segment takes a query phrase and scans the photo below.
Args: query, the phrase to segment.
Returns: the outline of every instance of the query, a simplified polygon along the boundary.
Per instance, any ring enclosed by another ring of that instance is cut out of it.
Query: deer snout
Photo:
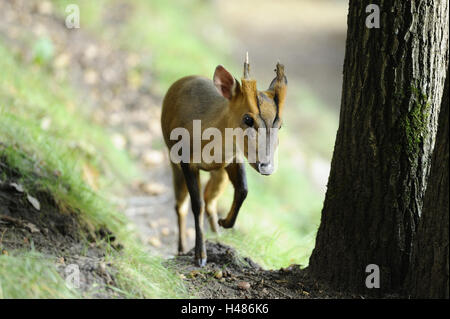
[[[274,169],[274,165],[270,162],[264,162],[266,163],[259,162],[258,165],[258,172],[263,175],[270,175],[273,173]]]

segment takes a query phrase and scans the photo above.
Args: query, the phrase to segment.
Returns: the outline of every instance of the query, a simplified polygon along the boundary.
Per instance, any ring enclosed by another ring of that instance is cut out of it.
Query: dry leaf
[[[10,183],[10,187],[11,186],[16,189],[17,192],[23,193],[24,191],[24,189],[22,185],[15,183]]]
[[[40,202],[35,198],[28,194],[27,197],[28,200],[36,210],[40,211]]]
[[[215,271],[214,277],[217,279],[221,279],[223,276],[223,274],[221,270],[220,270],[216,272]]]
[[[84,165],[83,163],[83,178],[88,185],[94,190],[98,190],[98,183],[99,173],[95,168],[90,165],[85,163]]]
[[[33,224],[29,222],[25,222],[24,225],[25,227],[29,229],[31,233],[33,233],[40,232],[39,228],[38,228]]]

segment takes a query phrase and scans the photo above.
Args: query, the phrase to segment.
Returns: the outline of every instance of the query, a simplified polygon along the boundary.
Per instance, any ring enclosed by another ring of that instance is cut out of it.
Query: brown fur
[[[221,66],[217,66],[214,81],[198,76],[185,77],[175,82],[169,89],[163,101],[161,121],[163,136],[169,150],[177,141],[170,140],[170,132],[174,129],[180,127],[186,128],[190,133],[191,139],[191,162],[183,164],[172,164],[173,178],[176,204],[175,209],[178,217],[179,235],[178,251],[182,253],[185,249],[185,218],[187,214],[187,194],[190,193],[192,206],[196,222],[196,260],[201,266],[207,260],[203,242],[203,213],[204,209],[199,193],[200,188],[199,170],[210,171],[211,176],[205,188],[204,197],[206,211],[212,231],[217,231],[217,200],[222,193],[230,179],[235,189],[235,194],[232,206],[226,218],[219,221],[219,225],[228,228],[234,225],[239,209],[247,194],[244,165],[240,163],[226,163],[225,158],[219,163],[192,163],[192,150],[193,120],[202,120],[202,131],[209,127],[214,127],[220,130],[224,139],[226,128],[246,127],[242,120],[246,114],[254,118],[254,129],[277,127],[281,126],[281,111],[284,103],[287,83],[284,76],[284,68],[272,82],[271,87],[266,91],[257,91],[256,81],[251,79],[242,79],[240,84]],[[210,141],[202,141],[201,150],[206,145]],[[198,186],[198,192],[192,187],[191,182]],[[244,144],[244,153],[247,157],[247,144]],[[250,164],[256,169],[256,164]],[[222,142],[223,148],[226,143]]]

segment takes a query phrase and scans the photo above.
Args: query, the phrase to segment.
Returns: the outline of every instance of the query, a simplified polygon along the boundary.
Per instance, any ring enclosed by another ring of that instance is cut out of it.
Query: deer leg
[[[188,211],[188,190],[185,181],[183,173],[179,166],[172,163],[173,181],[174,190],[175,196],[175,210],[177,215],[178,223],[178,253],[180,254],[185,252],[186,248],[186,218]]]
[[[198,169],[193,169],[189,164],[185,163],[180,163],[190,196],[192,209],[194,215],[196,236],[195,241],[195,260],[198,266],[202,267],[206,265],[206,261],[207,259],[205,246],[203,232],[203,208],[200,189],[200,184],[199,173]]]
[[[217,207],[217,203],[218,199],[225,189],[228,179],[227,174],[225,169],[220,169],[215,171],[211,171],[210,175],[211,175],[204,192],[205,209],[212,232],[218,233]]]
[[[219,225],[225,228],[232,228],[235,222],[241,206],[246,197],[248,192],[246,176],[244,163],[231,163],[226,169],[228,176],[234,187],[234,197],[231,209],[230,210],[225,219],[219,219]]]

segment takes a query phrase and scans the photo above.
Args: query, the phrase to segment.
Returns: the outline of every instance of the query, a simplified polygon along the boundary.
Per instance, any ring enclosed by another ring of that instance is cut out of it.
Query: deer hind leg
[[[205,188],[204,194],[205,208],[211,230],[216,233],[218,233],[217,203],[218,199],[225,189],[228,181],[227,173],[225,169],[220,169],[215,171],[211,171],[209,180]]]
[[[188,190],[185,181],[183,173],[180,167],[172,163],[173,178],[173,182],[175,197],[175,210],[177,215],[178,221],[178,253],[180,254],[186,252],[186,217],[188,213]]]

